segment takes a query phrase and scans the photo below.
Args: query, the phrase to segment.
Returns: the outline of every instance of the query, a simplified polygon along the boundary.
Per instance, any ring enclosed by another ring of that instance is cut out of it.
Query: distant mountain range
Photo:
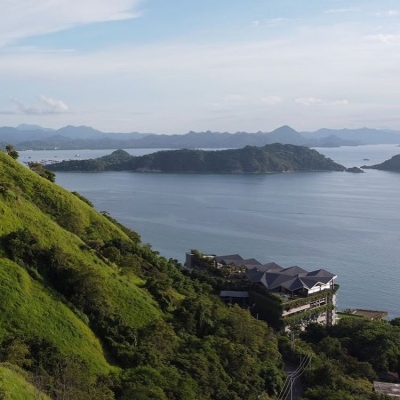
[[[101,149],[124,148],[144,148],[175,149],[186,148],[190,149],[203,148],[242,148],[247,145],[256,146],[264,146],[268,144],[276,143],[300,145],[310,147],[329,147],[352,146],[371,144],[400,144],[400,131],[369,129],[370,128],[336,130],[332,129],[320,129],[314,132],[299,132],[288,126],[283,126],[271,132],[258,132],[254,133],[242,132],[231,133],[225,132],[191,132],[181,135],[160,135],[149,133],[107,133],[85,126],[68,126],[55,130],[35,125],[22,124],[15,128],[11,127],[0,127],[0,147],[4,148],[5,144],[11,144],[18,150],[69,149]]]

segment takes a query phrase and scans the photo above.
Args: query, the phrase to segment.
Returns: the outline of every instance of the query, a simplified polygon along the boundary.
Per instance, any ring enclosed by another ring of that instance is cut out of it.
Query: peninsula
[[[373,169],[389,171],[400,171],[400,154],[393,156],[391,159],[387,160],[382,163],[369,166],[364,165],[360,168],[367,169]]]
[[[110,155],[91,160],[73,160],[52,164],[47,167],[54,171],[117,171],[128,170],[138,172],[191,173],[225,173],[229,174],[258,173],[272,173],[298,171],[342,171],[346,168],[332,161],[316,151],[307,147],[292,145],[285,145],[276,143],[262,147],[248,146],[241,149],[222,150],[218,151],[190,150],[186,149],[159,152],[137,157],[132,156],[123,150],[117,150]]]

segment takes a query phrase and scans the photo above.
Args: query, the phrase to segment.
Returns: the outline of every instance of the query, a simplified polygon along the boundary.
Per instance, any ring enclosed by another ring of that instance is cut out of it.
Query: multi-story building
[[[208,266],[212,260],[216,269],[228,270],[230,276],[247,280],[254,286],[249,285],[249,297],[250,301],[254,300],[255,304],[259,303],[258,308],[263,306],[259,304],[271,305],[270,310],[275,310],[287,331],[295,327],[302,329],[310,322],[317,322],[329,326],[334,325],[336,321],[336,292],[339,286],[334,284],[337,275],[322,269],[309,272],[297,266],[284,268],[273,262],[266,264],[262,264],[255,259],[244,259],[238,254],[233,255],[221,256],[206,255],[199,262],[206,260]],[[193,266],[201,264],[196,264],[198,256],[187,252],[187,265]],[[263,290],[268,297],[261,298]],[[252,295],[252,287],[257,292]],[[264,289],[258,291],[257,286]],[[270,304],[275,302],[274,307]]]

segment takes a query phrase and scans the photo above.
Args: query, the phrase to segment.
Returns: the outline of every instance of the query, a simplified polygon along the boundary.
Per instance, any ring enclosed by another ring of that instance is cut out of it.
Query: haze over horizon
[[[192,131],[271,131],[283,125],[288,125],[299,131],[327,128],[357,128],[362,127],[400,129],[400,95],[398,73],[400,62],[400,4],[394,0],[369,1],[351,0],[270,1],[210,0],[201,2],[149,0],[51,0],[22,0],[18,2],[0,2],[0,125],[16,126],[22,123],[35,124],[56,129],[66,125],[87,125],[103,131],[127,132],[134,131],[172,134]]]

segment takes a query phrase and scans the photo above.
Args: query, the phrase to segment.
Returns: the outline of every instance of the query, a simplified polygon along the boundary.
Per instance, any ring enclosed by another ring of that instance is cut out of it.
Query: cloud
[[[243,102],[245,99],[246,98],[242,95],[238,94],[229,94],[224,97],[223,100],[227,102]]]
[[[1,1],[0,26],[0,44],[4,45],[22,38],[50,33],[72,28],[72,27],[91,23],[131,19],[139,16],[140,14],[137,10],[140,0],[37,0],[20,0],[16,1]]]
[[[254,27],[258,27],[260,25],[260,21],[259,20],[255,20],[251,22],[251,25]]]
[[[324,12],[328,14],[331,13],[345,13],[360,12],[360,9],[358,8],[340,8],[336,9],[329,9]]]
[[[378,16],[384,16],[391,17],[400,16],[400,10],[396,10],[392,9],[393,10],[384,11],[386,12],[382,12],[375,14]]]
[[[218,130],[258,130],[274,125],[290,124],[303,129],[317,128],[323,125],[335,126],[353,121],[355,117],[373,117],[381,120],[398,111],[400,102],[398,71],[400,52],[392,50],[396,44],[389,45],[366,39],[365,32],[380,33],[371,25],[360,27],[351,23],[341,23],[330,26],[303,26],[283,31],[280,36],[274,35],[251,40],[211,43],[176,40],[116,46],[85,52],[76,51],[61,53],[31,49],[0,53],[0,85],[4,92],[0,102],[11,88],[23,85],[25,98],[32,98],[42,91],[44,81],[49,94],[60,93],[58,98],[68,95],[68,105],[80,110],[80,114],[64,113],[46,117],[55,124],[77,124],[98,125],[107,130],[137,130],[175,133],[195,129],[211,128]],[[235,122],[195,125],[198,118],[225,115],[235,115]],[[149,117],[135,118],[126,116],[126,112],[137,109],[151,113]],[[259,101],[264,97],[270,102],[269,96],[280,96],[284,101],[275,106]],[[226,95],[243,95],[246,101],[226,102]],[[19,115],[4,120],[6,124],[20,123]],[[303,103],[310,103],[309,107],[294,99],[307,99]],[[372,100],[381,107],[367,106]],[[71,87],[79,87],[79,91],[71,92]],[[394,41],[394,37],[379,38]],[[265,109],[274,111],[267,114]]]
[[[0,115],[16,115],[20,114],[27,115],[41,115],[60,114],[68,112],[68,107],[64,101],[41,95],[39,98],[42,104],[39,106],[26,104],[20,100],[14,99],[10,101],[16,106],[12,109],[6,110],[0,110]]]
[[[400,43],[400,34],[375,34],[377,35],[372,35],[366,36],[366,38],[367,40],[380,42],[387,44],[396,43]]]
[[[51,111],[55,113],[60,113],[68,111],[68,106],[61,100],[59,100],[48,97],[42,95],[40,98],[42,101],[47,106],[47,110]]]
[[[344,105],[348,105],[349,103],[350,102],[346,99],[342,100],[327,100],[319,98],[310,97],[306,98],[297,98],[295,99],[295,103],[300,104],[306,106],[318,105],[327,106]]]
[[[277,96],[268,96],[260,98],[260,102],[264,104],[271,105],[275,105],[283,102],[283,100],[281,97]]]
[[[266,22],[267,24],[268,25],[272,27],[272,26],[276,26],[286,22],[290,20],[289,18],[285,18],[279,17],[277,18],[268,19]]]

